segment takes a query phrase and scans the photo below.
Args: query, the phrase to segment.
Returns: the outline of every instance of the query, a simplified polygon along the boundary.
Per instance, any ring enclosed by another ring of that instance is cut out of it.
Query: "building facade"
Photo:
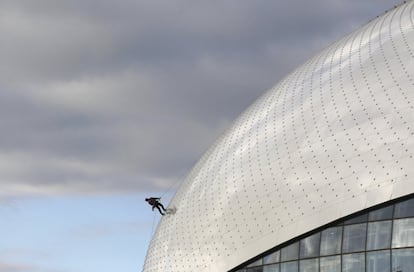
[[[295,239],[286,245],[279,246],[233,271],[242,272],[296,272],[300,271],[307,272],[399,272],[414,272],[414,195],[407,198],[395,200],[370,209],[328,225],[299,239]]]
[[[309,60],[264,94],[244,112],[201,158],[183,182],[169,205],[177,209],[175,214],[163,217],[150,244],[144,266],[144,271],[213,271],[275,271],[287,272],[310,271],[414,271],[414,214],[402,210],[413,211],[414,171],[414,1],[409,1],[389,11],[333,44]]]

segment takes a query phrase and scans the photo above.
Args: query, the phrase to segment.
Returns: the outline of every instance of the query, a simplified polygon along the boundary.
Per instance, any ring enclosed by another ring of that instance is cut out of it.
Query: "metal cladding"
[[[143,271],[227,271],[267,250],[307,232],[345,216],[370,207],[414,192],[414,2],[410,1],[389,11],[333,44],[298,68],[260,98],[244,112],[204,155],[189,174],[170,203],[170,207],[176,207],[176,213],[162,218],[150,245]]]

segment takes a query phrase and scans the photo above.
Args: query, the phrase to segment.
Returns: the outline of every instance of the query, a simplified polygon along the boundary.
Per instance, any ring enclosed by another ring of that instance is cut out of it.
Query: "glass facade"
[[[333,227],[325,230],[321,232],[322,236],[321,239],[320,254],[321,256],[332,255],[341,253],[342,235],[342,227]]]
[[[414,196],[409,199],[388,205],[342,221],[313,234],[291,243],[255,260],[236,272],[414,272]]]

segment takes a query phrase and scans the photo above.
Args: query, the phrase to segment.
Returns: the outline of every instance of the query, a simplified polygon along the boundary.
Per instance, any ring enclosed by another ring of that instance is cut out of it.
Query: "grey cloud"
[[[0,260],[0,272],[60,272],[58,271],[63,272],[60,270],[56,270],[44,269],[37,267],[33,265],[23,264],[18,263],[2,262]]]
[[[53,253],[46,252],[37,250],[26,249],[22,248],[2,248],[0,251],[0,272],[63,272],[64,270],[52,268],[53,267],[44,267],[39,265],[35,262],[27,261],[22,261],[20,260],[27,259],[40,261],[38,260],[49,260],[54,257]]]
[[[349,24],[360,24],[384,9],[377,5],[377,12],[363,1],[354,1],[348,2],[322,0],[309,2],[297,1],[284,2],[252,1],[212,1],[195,4],[190,1],[151,2],[145,1],[100,1],[96,3],[91,1],[19,1],[20,5],[7,1],[3,4],[2,15],[4,23],[0,30],[4,37],[1,47],[2,57],[8,64],[1,74],[11,77],[21,74],[34,80],[40,77],[65,78],[100,73],[122,69],[127,65],[163,65],[170,62],[190,62],[202,55],[213,55],[223,57],[229,55],[239,58],[259,52],[262,46],[271,43],[288,44],[330,35],[334,32],[339,33],[349,29]]]
[[[21,272],[32,271],[33,267],[28,266],[24,265],[14,264],[1,263],[0,261],[0,272]]]
[[[5,0],[0,3],[0,60],[0,128],[2,132],[0,143],[0,186],[3,198],[16,195],[35,195],[128,192],[151,190],[161,190],[182,177],[239,113],[296,66],[333,41],[391,7],[390,1],[377,1],[374,7],[370,1],[353,0],[349,1],[218,1],[196,2],[187,0],[163,1],[97,1],[93,0],[57,1],[52,0],[20,1]]]

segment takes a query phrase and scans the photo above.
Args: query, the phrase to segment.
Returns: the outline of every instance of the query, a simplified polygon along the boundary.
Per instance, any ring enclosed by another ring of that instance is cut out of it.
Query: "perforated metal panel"
[[[206,153],[188,175],[169,205],[177,208],[176,214],[163,217],[151,242],[143,271],[226,271],[265,251],[304,233],[355,212],[414,192],[414,2],[411,1],[388,12],[335,43],[290,74],[276,86],[261,97],[240,116],[227,131]]]

